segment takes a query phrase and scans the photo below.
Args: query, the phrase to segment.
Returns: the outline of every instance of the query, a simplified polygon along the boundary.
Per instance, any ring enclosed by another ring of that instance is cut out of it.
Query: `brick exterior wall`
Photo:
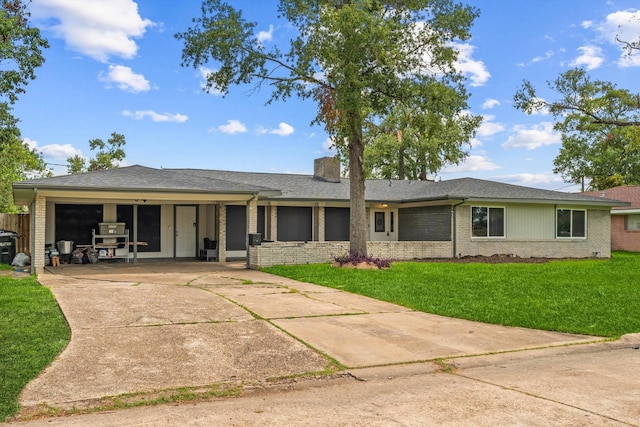
[[[611,220],[611,249],[614,250],[629,251],[640,252],[640,230],[625,230],[625,215],[612,215]]]
[[[227,212],[225,204],[220,204],[219,208],[218,219],[218,259],[221,263],[226,261],[226,220]]]
[[[44,273],[45,261],[45,244],[46,236],[45,232],[46,226],[46,198],[42,196],[36,196],[35,200],[33,203],[32,215],[33,235],[33,246],[31,249],[31,273],[40,274]]]
[[[331,262],[335,256],[346,254],[349,249],[349,242],[275,242],[264,244],[260,246],[250,247],[248,253],[249,258],[248,263],[249,268],[254,269],[276,265],[310,264]],[[367,242],[367,248],[369,255],[376,257],[397,260],[407,260],[429,258],[450,258],[452,254],[452,242],[422,242]]]
[[[471,223],[470,206],[459,206],[456,210],[456,256],[489,256],[497,254],[511,254],[526,258],[531,257],[562,258],[581,258],[597,256],[607,258],[611,256],[610,231],[610,214],[608,210],[592,209],[587,210],[587,239],[566,239],[516,240],[507,238],[481,239],[471,239]]]

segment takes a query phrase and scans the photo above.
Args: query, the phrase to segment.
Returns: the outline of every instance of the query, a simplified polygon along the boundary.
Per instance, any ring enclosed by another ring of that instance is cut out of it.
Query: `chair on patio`
[[[204,249],[199,250],[199,258],[208,261],[213,258],[215,260],[219,259],[218,258],[217,240],[212,240],[208,238],[204,238]]]

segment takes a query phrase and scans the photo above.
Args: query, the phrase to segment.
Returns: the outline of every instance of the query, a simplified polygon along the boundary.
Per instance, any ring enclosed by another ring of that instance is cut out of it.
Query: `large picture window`
[[[472,207],[472,237],[505,237],[505,209],[501,207]]]
[[[556,236],[559,238],[586,238],[586,210],[561,209],[557,209],[557,219],[556,217],[557,231]]]

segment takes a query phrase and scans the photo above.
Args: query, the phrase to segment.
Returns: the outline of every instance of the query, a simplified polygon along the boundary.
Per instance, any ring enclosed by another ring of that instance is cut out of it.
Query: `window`
[[[350,208],[325,207],[325,241],[349,241],[350,238],[349,234],[350,230]]]
[[[472,207],[472,237],[505,237],[505,219],[504,208],[484,207]]]
[[[98,224],[103,221],[103,205],[55,204],[55,242],[62,240],[71,240],[77,245],[81,244],[88,245],[92,243],[92,230],[98,228]]]
[[[640,231],[640,214],[630,214],[625,217],[625,230],[634,231]]]
[[[137,236],[139,242],[146,242],[148,245],[141,245],[137,247],[137,252],[161,252],[161,238],[160,234],[161,228],[160,224],[161,218],[161,205],[138,205],[137,222]],[[117,221],[126,223],[126,227],[129,231],[130,240],[133,241],[133,205],[117,205]],[[131,245],[128,251],[133,252],[133,246]]]
[[[385,230],[385,213],[383,212],[375,212],[375,219],[374,217],[375,223],[375,232],[384,232]]]
[[[278,221],[277,240],[285,242],[288,241],[313,241],[313,211],[311,207],[301,207],[279,206],[277,208]]]
[[[556,236],[559,238],[582,238],[586,237],[586,210],[558,209],[557,212],[557,221],[556,219],[557,229]]]

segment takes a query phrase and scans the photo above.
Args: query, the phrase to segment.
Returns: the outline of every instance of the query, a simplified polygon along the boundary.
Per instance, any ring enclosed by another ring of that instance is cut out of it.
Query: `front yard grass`
[[[640,278],[638,274],[640,267],[640,253],[614,252],[612,259],[563,260],[544,263],[507,263],[503,264],[428,262],[395,262],[389,270],[362,270],[335,268],[328,264],[279,266],[264,268],[266,272],[363,295],[405,306],[420,311],[458,318],[504,325],[616,338],[627,333],[640,332]]]
[[[70,338],[70,330],[54,298],[49,289],[40,285],[34,276],[19,279],[8,275],[0,275],[0,422],[19,410],[18,396],[26,384],[40,373],[62,350],[67,344]]]

